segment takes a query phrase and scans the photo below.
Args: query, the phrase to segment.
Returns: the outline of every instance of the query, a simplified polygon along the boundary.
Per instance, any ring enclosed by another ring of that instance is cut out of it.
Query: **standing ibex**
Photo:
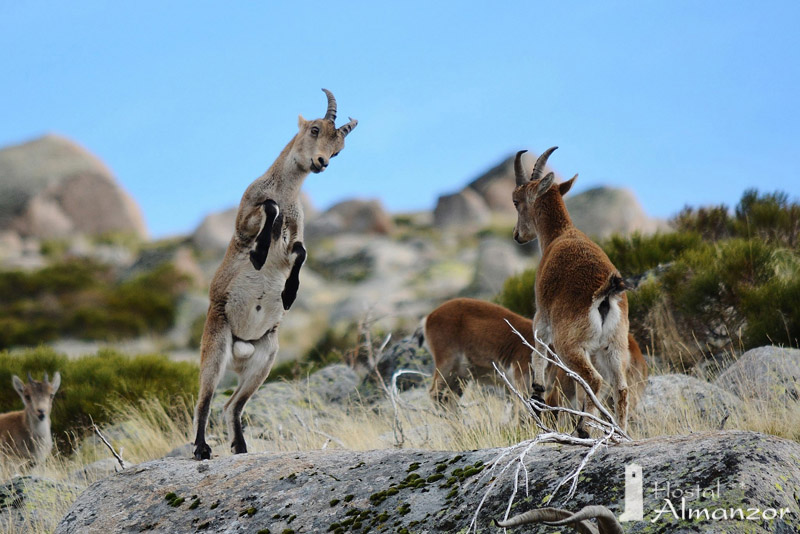
[[[239,378],[238,386],[223,408],[234,454],[247,452],[241,424],[241,414],[245,404],[268,375],[278,350],[278,327],[284,312],[294,303],[299,285],[299,272],[305,260],[303,211],[299,198],[301,185],[310,172],[319,173],[326,169],[330,160],[344,148],[344,139],[358,123],[352,119],[338,129],[335,125],[337,102],[330,91],[323,89],[328,99],[328,108],[324,118],[308,121],[299,116],[299,131],[283,150],[270,168],[247,188],[241,200],[236,219],[236,228],[221,265],[216,272],[210,287],[210,303],[201,343],[201,365],[199,397],[195,412],[196,434],[194,456],[198,460],[211,458],[211,449],[204,438],[212,396],[226,365],[230,360]]]
[[[537,271],[535,290],[536,311],[533,320],[533,329],[544,343],[551,345],[568,366],[585,380],[594,392],[598,394],[604,379],[611,385],[617,422],[625,430],[628,417],[628,389],[626,376],[629,364],[628,341],[628,304],[622,277],[601,248],[573,225],[562,198],[570,189],[578,175],[561,184],[555,184],[552,171],[543,176],[547,159],[557,147],[551,147],[536,160],[530,179],[525,176],[521,161],[522,150],[517,153],[515,164],[517,186],[513,194],[513,201],[518,213],[513,239],[520,243],[526,243],[537,237],[542,255]],[[546,360],[533,355],[534,384],[544,385]],[[585,393],[581,388],[576,388],[578,407],[586,404]],[[578,434],[585,434],[585,430],[579,425]],[[588,410],[597,409],[589,402]]]
[[[28,372],[28,384],[24,384],[15,374],[12,378],[13,386],[22,399],[24,404],[23,410],[0,415],[0,455],[9,454],[34,463],[39,462],[50,454],[53,446],[50,415],[52,407],[53,398],[60,385],[61,379],[60,373],[56,372],[51,383],[46,372],[44,376],[44,380],[40,382],[33,380]]]
[[[531,351],[509,327],[506,320],[533,345],[532,321],[494,303],[468,298],[456,298],[443,303],[424,318],[416,334],[419,345],[425,344],[433,356],[435,367],[430,393],[433,401],[443,405],[452,400],[451,392],[459,397],[462,392],[462,383],[470,379],[488,383],[496,383],[493,363],[510,374],[516,388],[524,395],[529,395],[530,381]],[[632,408],[645,387],[648,373],[646,362],[636,341],[629,332],[627,346],[631,363],[627,376],[630,391],[629,400]],[[570,405],[575,393],[575,381],[567,377],[565,373],[555,366],[548,366],[545,385],[551,391],[546,400],[550,406]]]

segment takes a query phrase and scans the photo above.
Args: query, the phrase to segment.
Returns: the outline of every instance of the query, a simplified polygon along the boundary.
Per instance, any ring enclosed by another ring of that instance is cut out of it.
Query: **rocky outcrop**
[[[0,526],[7,532],[46,532],[48,524],[52,527],[51,509],[63,503],[72,501],[81,492],[81,488],[74,484],[56,481],[44,477],[27,475],[14,477],[10,480],[0,483]]]
[[[520,248],[511,239],[483,238],[479,244],[474,278],[471,285],[471,292],[477,297],[491,298],[500,292],[506,279],[513,275],[518,274],[531,266],[530,260],[523,257],[520,253]]]
[[[62,238],[78,233],[94,235],[116,233],[131,234],[141,237],[146,237],[146,228],[139,208],[135,202],[120,186],[108,168],[92,154],[67,139],[52,134],[32,141],[0,150],[0,229],[11,229],[23,236],[46,238]]]
[[[388,235],[394,230],[394,224],[391,217],[384,208],[380,200],[375,199],[371,200],[352,199],[336,204],[321,214],[307,222],[305,232],[309,239],[345,233],[353,233],[371,235]]]
[[[488,224],[490,220],[490,211],[483,199],[473,189],[465,189],[457,193],[439,196],[434,212],[434,226],[438,228],[451,228],[456,227],[461,229],[474,231]]]
[[[656,421],[672,415],[676,409],[680,409],[690,417],[695,417],[718,424],[728,412],[732,413],[738,411],[742,404],[741,399],[723,388],[697,378],[681,374],[667,374],[648,377],[647,385],[637,407],[638,411],[650,420]]]
[[[468,188],[479,194],[486,204],[493,212],[502,213],[512,216],[516,216],[516,211],[511,200],[512,193],[516,187],[516,181],[514,169],[515,155],[510,155],[497,165],[493,167],[468,184]],[[529,176],[537,156],[527,151],[522,157],[523,168],[527,170],[527,175]],[[554,171],[549,165],[545,167],[548,172]]]
[[[513,448],[460,452],[400,450],[354,451],[323,451],[245,454],[203,462],[186,459],[167,458],[141,464],[93,484],[80,496],[57,527],[56,534],[123,532],[185,533],[328,532],[467,532],[474,518],[478,532],[503,532],[492,524],[506,513],[516,481],[519,485],[510,513],[515,514],[540,505],[553,493],[560,479],[579,464],[588,449],[572,446],[537,446],[524,454],[525,445]],[[800,444],[750,432],[723,432],[645,440],[601,449],[583,470],[575,497],[564,505],[562,489],[553,502],[575,511],[590,503],[606,506],[619,517],[628,499],[632,506],[638,494],[633,477],[626,492],[626,466],[637,463],[643,476],[642,519],[624,523],[626,532],[794,532],[800,525]],[[518,532],[555,532],[550,526],[532,526]],[[729,519],[739,508],[747,519]],[[700,520],[689,519],[689,510],[698,510]],[[524,466],[527,476],[518,470]]]
[[[749,350],[719,375],[715,382],[717,386],[732,392],[744,399],[763,401],[769,403],[775,402],[788,403],[800,403],[800,350],[770,346],[766,346]]]
[[[637,231],[646,234],[668,228],[664,222],[647,216],[633,192],[625,189],[606,187],[598,187],[573,195],[569,194],[564,198],[567,208],[575,226],[590,236],[596,239],[606,238],[616,233],[626,235]]]

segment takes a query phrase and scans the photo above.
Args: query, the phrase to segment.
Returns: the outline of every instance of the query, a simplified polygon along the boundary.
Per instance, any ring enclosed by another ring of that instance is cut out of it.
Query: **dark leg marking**
[[[282,298],[284,309],[289,310],[296,298],[299,287],[299,272],[306,258],[306,250],[301,242],[294,242],[291,253],[298,254],[282,293]]]
[[[195,442],[194,458],[197,460],[206,460],[211,458],[211,448],[206,442],[205,437],[205,433],[208,417],[210,405],[210,397],[199,400],[201,401],[198,406],[197,425],[197,432]]]
[[[254,249],[250,251],[250,260],[256,270],[260,270],[265,263],[270,246],[273,227],[280,210],[277,203],[270,199],[263,202],[266,218],[264,226],[256,237]]]
[[[231,446],[234,453],[235,454],[247,453],[247,448],[244,436],[243,435],[243,430],[241,420],[241,416],[244,406],[248,399],[249,398],[242,398],[237,401],[232,411],[234,431],[234,438]]]

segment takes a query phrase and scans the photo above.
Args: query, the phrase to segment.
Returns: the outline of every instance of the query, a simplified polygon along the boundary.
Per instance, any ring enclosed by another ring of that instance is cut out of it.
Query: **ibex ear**
[[[560,184],[559,185],[559,191],[562,197],[569,191],[574,183],[578,176],[578,174],[576,174],[569,180]]]
[[[546,193],[550,188],[554,182],[555,175],[552,171],[542,178],[537,187],[537,192],[536,197],[540,196]]]
[[[56,372],[53,377],[53,379],[51,383],[51,387],[53,388],[53,393],[54,393],[59,389],[61,381],[61,377],[60,372]]]
[[[22,398],[24,395],[24,384],[18,376],[14,375],[13,375],[12,379],[13,387]]]
[[[303,127],[308,121],[307,122],[301,114],[299,115],[298,116],[298,128],[300,129],[304,128]]]

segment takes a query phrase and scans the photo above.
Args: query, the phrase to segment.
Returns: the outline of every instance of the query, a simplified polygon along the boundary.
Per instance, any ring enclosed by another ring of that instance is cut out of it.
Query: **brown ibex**
[[[525,151],[518,152],[515,161],[517,186],[512,197],[518,216],[513,238],[519,243],[526,243],[537,238],[542,252],[535,283],[535,300],[536,310],[533,320],[533,329],[545,345],[551,345],[568,366],[582,377],[596,394],[605,380],[610,384],[617,422],[625,430],[627,426],[628,412],[627,370],[630,364],[628,349],[628,305],[623,278],[602,249],[573,225],[562,198],[572,186],[577,176],[564,183],[556,184],[552,172],[544,174],[547,159],[557,147],[551,147],[537,159],[530,177],[526,177],[522,167],[521,156]],[[546,362],[543,358],[533,355],[534,385],[544,386]],[[590,410],[596,410],[581,388],[576,388],[576,405]],[[579,422],[578,435],[585,435],[585,431]],[[540,344],[536,349],[545,350]]]
[[[210,302],[201,343],[200,389],[195,414],[196,434],[194,456],[198,460],[211,458],[211,449],[206,442],[205,435],[212,396],[228,361],[239,378],[238,386],[223,408],[233,453],[247,452],[241,424],[241,413],[247,401],[268,376],[278,350],[278,327],[285,311],[294,303],[299,285],[299,272],[306,258],[304,244],[304,218],[299,196],[301,185],[310,172],[321,173],[344,147],[345,138],[358,123],[352,119],[338,129],[335,125],[337,106],[333,93],[323,88],[328,100],[325,118],[308,121],[299,116],[299,131],[283,150],[270,168],[246,189],[237,212],[235,231],[222,262],[212,279],[209,296]]]
[[[41,382],[33,380],[28,372],[28,384],[24,384],[15,374],[12,378],[13,387],[22,399],[25,409],[0,415],[0,453],[9,454],[34,463],[41,461],[49,455],[53,446],[50,415],[54,396],[60,386],[61,378],[60,373],[56,372],[53,377],[53,382],[49,381],[47,372]]]
[[[530,379],[531,351],[508,326],[505,319],[533,345],[532,321],[494,303],[468,298],[456,298],[443,303],[424,318],[416,334],[421,347],[424,342],[434,359],[435,368],[430,394],[434,401],[442,405],[452,400],[450,393],[460,396],[462,392],[462,383],[470,379],[495,384],[494,363],[509,374],[516,388],[524,395],[529,395]],[[631,363],[627,377],[630,390],[629,401],[632,409],[645,387],[648,373],[646,362],[636,341],[629,332],[628,337],[628,348]],[[575,394],[575,382],[567,377],[565,373],[555,366],[548,366],[546,377],[546,384],[550,392],[546,400],[549,406],[569,406]]]

